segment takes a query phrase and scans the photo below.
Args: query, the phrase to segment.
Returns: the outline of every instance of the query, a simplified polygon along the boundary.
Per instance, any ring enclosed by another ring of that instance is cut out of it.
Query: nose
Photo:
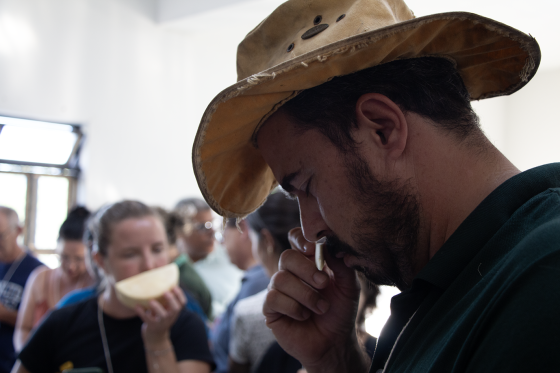
[[[306,240],[312,242],[316,241],[325,235],[329,229],[328,225],[325,222],[318,203],[315,197],[309,196],[310,197],[298,198],[298,200],[300,211],[300,217],[303,234]]]
[[[143,262],[142,271],[147,271],[155,268],[155,259],[151,252],[145,252],[143,256]]]

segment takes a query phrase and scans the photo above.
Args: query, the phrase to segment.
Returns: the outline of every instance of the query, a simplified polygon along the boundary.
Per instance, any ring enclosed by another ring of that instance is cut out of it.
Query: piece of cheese
[[[128,307],[133,308],[137,305],[147,308],[150,300],[154,299],[165,305],[165,298],[163,298],[163,294],[171,289],[179,283],[179,272],[178,267],[174,262],[167,265],[153,269],[125,279],[116,283],[115,286],[117,297],[121,302]]]
[[[323,270],[325,263],[323,249],[324,251],[324,241],[322,242],[316,242],[315,255],[315,261],[317,269],[321,271]]]

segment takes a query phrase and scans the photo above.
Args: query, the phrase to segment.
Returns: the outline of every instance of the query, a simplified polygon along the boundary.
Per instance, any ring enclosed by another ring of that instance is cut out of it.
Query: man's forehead
[[[269,117],[264,123],[258,131],[256,137],[258,148],[261,149],[261,145],[264,141],[263,145],[270,146],[269,140],[273,140],[272,143],[275,144],[274,139],[280,136],[289,138],[298,136],[298,132],[296,129],[294,119],[287,115],[284,111],[280,109]]]
[[[301,161],[304,157],[305,148],[304,150],[301,143],[301,137],[302,133],[296,129],[293,119],[282,112],[277,112],[268,119],[258,132],[257,137],[258,148],[261,154],[273,172],[278,181],[286,175],[294,172],[301,167]]]

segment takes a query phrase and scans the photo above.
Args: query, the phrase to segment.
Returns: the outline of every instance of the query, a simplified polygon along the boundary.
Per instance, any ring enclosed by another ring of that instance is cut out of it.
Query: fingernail
[[[317,302],[317,306],[322,313],[323,313],[327,312],[330,307],[330,304],[326,301],[322,299],[321,299]]]
[[[313,276],[313,278],[314,282],[318,285],[322,285],[326,282],[328,278],[327,275],[322,272],[316,272]]]

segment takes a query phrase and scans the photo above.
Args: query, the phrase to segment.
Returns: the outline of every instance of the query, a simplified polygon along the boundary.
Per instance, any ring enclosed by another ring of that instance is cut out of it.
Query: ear
[[[361,96],[356,103],[356,114],[358,129],[357,127],[356,140],[359,142],[372,145],[377,150],[387,157],[394,159],[398,158],[404,151],[407,143],[408,135],[408,124],[404,114],[398,105],[387,97],[377,93],[369,93]]]
[[[96,250],[93,254],[92,256],[94,261],[98,268],[102,269],[103,271],[104,273],[105,271],[105,266],[103,254],[102,256],[99,252],[99,251]]]

